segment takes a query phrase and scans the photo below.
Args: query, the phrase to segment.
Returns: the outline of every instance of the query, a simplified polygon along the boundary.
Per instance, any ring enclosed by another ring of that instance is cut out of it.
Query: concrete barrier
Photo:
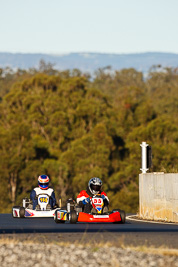
[[[143,173],[139,175],[139,215],[141,218],[155,220],[160,220],[170,222],[178,222],[178,173]]]

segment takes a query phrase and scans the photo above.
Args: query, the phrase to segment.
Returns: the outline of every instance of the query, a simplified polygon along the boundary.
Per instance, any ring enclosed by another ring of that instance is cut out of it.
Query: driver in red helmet
[[[38,197],[40,194],[44,194],[44,193],[48,195],[49,197],[49,203],[52,209],[56,207],[56,200],[54,190],[51,188],[49,188],[49,182],[50,180],[48,176],[46,175],[40,175],[38,178],[38,187],[34,188],[31,193],[30,196],[31,201],[32,199],[33,205],[33,206],[34,211],[38,203]]]
[[[103,213],[107,213],[108,211],[109,199],[104,191],[101,190],[102,184],[102,183],[101,179],[97,177],[94,177],[90,179],[86,190],[82,190],[77,197],[77,201],[78,205],[82,208],[83,212],[90,213],[92,209],[91,200],[94,195],[101,194],[102,199],[103,197],[104,204]]]

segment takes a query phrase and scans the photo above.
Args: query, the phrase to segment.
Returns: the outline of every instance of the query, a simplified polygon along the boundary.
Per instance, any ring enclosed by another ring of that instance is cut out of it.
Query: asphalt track
[[[108,243],[119,246],[127,245],[140,246],[144,245],[148,246],[173,248],[178,249],[178,225],[153,223],[138,221],[134,221],[127,219],[125,224],[90,224],[83,223],[71,224],[67,223],[61,224],[56,224],[52,218],[32,218],[14,219],[11,214],[0,214],[0,238],[14,238],[18,240],[29,240],[41,242],[53,242],[92,243]]]

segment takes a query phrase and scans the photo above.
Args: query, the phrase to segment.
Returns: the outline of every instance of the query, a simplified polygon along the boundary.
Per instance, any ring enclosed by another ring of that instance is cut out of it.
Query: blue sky
[[[125,53],[154,52],[169,52],[178,53],[178,0],[32,0],[28,1],[22,0],[0,0],[0,52],[42,53],[55,54],[59,54],[75,52]]]

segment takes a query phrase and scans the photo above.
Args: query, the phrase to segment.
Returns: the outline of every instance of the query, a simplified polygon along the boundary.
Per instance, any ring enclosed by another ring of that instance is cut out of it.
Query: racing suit
[[[88,213],[90,213],[92,209],[92,206],[90,202],[86,204],[83,204],[83,200],[88,198],[89,196],[91,200],[93,196],[93,195],[90,191],[88,186],[86,190],[82,190],[77,197],[77,204],[81,207],[83,212]],[[104,191],[97,193],[105,196],[104,202],[104,206],[107,207],[108,207],[109,203],[109,199]]]
[[[53,189],[51,188],[45,189],[41,189],[38,187],[37,187],[33,189],[30,195],[30,199],[32,200],[33,204],[33,209],[34,211],[38,203],[38,196],[41,194],[47,194],[49,197],[49,204],[51,205],[51,209],[52,207],[53,209],[56,204],[55,194]]]

